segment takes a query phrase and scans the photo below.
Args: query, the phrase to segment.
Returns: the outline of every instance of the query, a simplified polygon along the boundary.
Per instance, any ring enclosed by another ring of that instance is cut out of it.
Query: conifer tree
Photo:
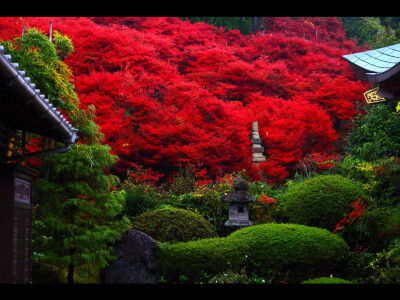
[[[78,131],[79,139],[66,153],[49,155],[42,158],[39,169],[40,173],[34,185],[34,196],[36,203],[36,217],[33,223],[34,255],[40,262],[56,267],[60,270],[68,270],[67,283],[74,283],[74,271],[77,266],[84,270],[97,271],[108,263],[113,257],[111,253],[113,243],[127,227],[130,222],[125,218],[119,216],[123,209],[124,194],[114,188],[118,183],[118,177],[111,175],[106,175],[104,171],[113,165],[117,158],[110,153],[110,146],[101,144],[103,137],[94,121],[94,107],[90,106],[85,110],[79,109],[79,100],[73,89],[71,70],[61,61],[60,56],[64,57],[73,50],[71,40],[54,31],[54,44],[42,32],[35,29],[28,29],[23,36],[3,43],[7,50],[41,91],[48,96],[53,105],[57,106]]]

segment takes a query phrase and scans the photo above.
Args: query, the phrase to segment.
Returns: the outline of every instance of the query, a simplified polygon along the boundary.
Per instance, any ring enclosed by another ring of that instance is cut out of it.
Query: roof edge
[[[50,102],[50,101],[40,94],[40,90],[35,88],[35,84],[30,82],[30,78],[25,76],[25,71],[19,71],[19,65],[16,63],[12,63],[11,59],[11,55],[4,54],[4,46],[0,46],[0,68],[4,69],[5,75],[8,79],[10,85],[14,85],[20,88],[19,92],[24,99],[26,105],[32,103],[32,104],[39,116],[48,120],[53,125],[52,129],[60,134],[60,141],[68,145],[74,143],[77,138],[78,129],[74,128],[65,118]]]

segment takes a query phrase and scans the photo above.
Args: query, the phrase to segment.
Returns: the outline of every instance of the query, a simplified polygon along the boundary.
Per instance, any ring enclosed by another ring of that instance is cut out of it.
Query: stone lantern
[[[238,177],[233,180],[233,185],[234,191],[222,196],[221,199],[222,202],[229,203],[229,219],[225,222],[225,226],[230,227],[241,227],[252,226],[253,222],[249,220],[249,213],[248,202],[255,202],[255,198],[250,195],[249,190],[249,186],[247,181],[240,177]]]

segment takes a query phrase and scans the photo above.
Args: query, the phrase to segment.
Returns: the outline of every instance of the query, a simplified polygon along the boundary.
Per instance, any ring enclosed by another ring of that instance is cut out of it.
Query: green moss
[[[289,272],[294,268],[293,277],[300,277],[316,269],[329,271],[333,267],[344,261],[348,250],[347,244],[338,236],[323,229],[293,224],[275,224],[269,223],[241,229],[224,238],[207,239],[183,243],[160,245],[157,255],[158,265],[166,279],[172,282],[182,274],[193,281],[199,280],[204,273],[214,275],[228,269],[238,271],[245,266],[259,276],[267,274],[271,269],[281,272]]]
[[[361,187],[356,184],[349,179],[339,175],[320,175],[302,182],[296,185],[290,186],[279,202],[278,213],[283,222],[293,223],[324,228],[332,231],[337,223],[347,215],[352,209],[351,204],[359,198],[365,198],[365,194]]]
[[[351,282],[343,279],[338,278],[324,277],[319,277],[321,278],[316,278],[312,279],[302,282],[302,284],[351,284]]]
[[[206,219],[200,215],[192,211],[170,207],[163,208],[144,213],[132,219],[132,224],[134,229],[141,231],[152,237],[155,241],[162,242],[168,242],[172,243],[181,242],[185,242],[200,239],[217,237],[217,233]]]

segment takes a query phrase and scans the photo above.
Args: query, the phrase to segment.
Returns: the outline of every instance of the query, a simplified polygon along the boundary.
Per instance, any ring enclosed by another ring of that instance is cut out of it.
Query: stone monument
[[[262,145],[262,140],[260,137],[258,130],[258,123],[259,122],[256,121],[252,122],[252,132],[251,136],[252,144],[253,157],[252,159],[253,163],[257,163],[266,161],[266,157],[263,155],[264,149]]]
[[[225,222],[225,226],[230,227],[241,227],[252,226],[253,222],[249,220],[249,213],[248,202],[255,202],[255,198],[251,196],[248,190],[249,186],[247,181],[240,177],[238,177],[233,180],[233,185],[234,191],[222,196],[220,201],[224,202],[229,203],[229,219]]]

